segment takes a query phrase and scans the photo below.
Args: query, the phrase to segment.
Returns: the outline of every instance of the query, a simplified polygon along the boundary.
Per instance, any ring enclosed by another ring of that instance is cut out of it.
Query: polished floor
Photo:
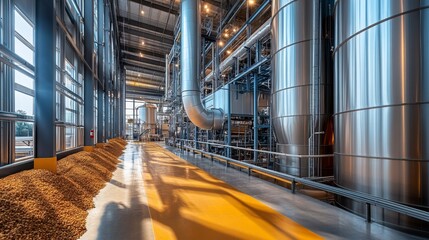
[[[111,180],[95,199],[95,208],[91,210],[87,219],[87,231],[81,239],[322,239],[420,239],[374,223],[369,224],[359,217],[330,205],[301,194],[292,194],[288,190],[238,171],[185,152],[155,143],[131,143],[121,158],[122,162]]]

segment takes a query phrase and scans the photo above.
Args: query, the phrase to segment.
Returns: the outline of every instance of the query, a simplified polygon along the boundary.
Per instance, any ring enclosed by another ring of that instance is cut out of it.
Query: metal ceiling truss
[[[168,13],[178,16],[179,14],[179,10],[175,8],[171,8],[171,7],[165,4],[160,3],[155,1],[137,0],[130,0],[130,2],[138,3],[139,4],[162,11]]]
[[[165,34],[165,35],[173,37],[174,33],[173,31],[160,27],[145,23],[146,22],[141,21],[137,21],[132,19],[119,16],[118,18],[118,22],[124,23],[128,25],[134,26],[140,28],[141,28],[155,32],[158,34]]]
[[[123,62],[133,66],[141,68],[146,69],[153,71],[156,71],[165,75],[165,67],[160,66],[158,65],[154,65],[143,62],[144,61],[143,59],[135,60],[130,59],[126,58],[123,58]]]
[[[173,44],[173,39],[168,36],[164,37],[159,36],[152,34],[140,31],[129,27],[130,26],[122,23],[119,24],[121,25],[120,27],[123,31],[125,33],[140,37],[147,39],[149,39],[163,43],[165,43],[171,45]]]

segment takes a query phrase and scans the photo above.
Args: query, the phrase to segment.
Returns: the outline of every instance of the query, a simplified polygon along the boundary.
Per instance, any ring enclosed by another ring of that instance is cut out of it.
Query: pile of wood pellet
[[[30,170],[11,175],[0,180],[0,239],[78,239],[85,231],[85,222],[88,214],[87,210],[94,207],[93,199],[99,191],[112,176],[112,173],[115,169],[126,143],[123,139],[114,139],[101,148],[97,148],[92,152],[80,152],[66,157],[58,162],[57,175],[46,170]]]

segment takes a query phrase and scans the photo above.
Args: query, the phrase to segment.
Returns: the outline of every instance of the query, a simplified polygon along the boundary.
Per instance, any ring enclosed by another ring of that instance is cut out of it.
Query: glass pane
[[[76,93],[76,82],[71,78],[70,77],[68,74],[65,79],[65,84],[66,88],[67,88],[71,91],[75,93]]]
[[[20,12],[15,9],[14,14],[15,27],[15,31],[19,34],[26,40],[34,46],[34,33],[33,28],[29,22],[24,19]]]
[[[32,50],[21,41],[17,38],[15,36],[15,53],[31,64],[34,65],[34,54]]]
[[[64,150],[61,147],[61,141],[63,136],[62,135],[64,134],[63,127],[58,127],[57,125],[56,130],[56,151],[58,152]]]
[[[34,102],[34,97],[31,96],[20,92],[19,91],[15,91],[15,112],[22,114],[31,115],[31,116],[35,114],[33,114]]]
[[[28,88],[34,90],[34,80],[30,77],[24,74],[17,70],[14,70],[15,76],[15,83],[19,84]]]
[[[65,113],[66,115],[65,122],[73,124],[76,124],[76,113],[74,111],[66,110]]]
[[[66,145],[66,149],[73,148],[76,146],[76,128],[74,127],[66,127],[65,139]]]
[[[27,122],[16,122],[15,125],[15,158],[17,159],[33,155],[33,148],[34,144],[33,133],[33,123]]]
[[[58,120],[58,121],[62,120],[61,117],[61,95],[57,90],[56,95],[56,120]]]

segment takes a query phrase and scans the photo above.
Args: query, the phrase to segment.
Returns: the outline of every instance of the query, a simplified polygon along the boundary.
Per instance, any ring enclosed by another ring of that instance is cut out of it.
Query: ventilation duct
[[[213,109],[209,110],[205,109],[201,102],[200,77],[200,57],[201,49],[200,6],[200,0],[183,0],[181,3],[181,62],[180,66],[181,74],[181,89],[182,101],[187,115],[192,122],[194,124],[202,129],[220,129],[223,127],[224,117],[221,109]]]

